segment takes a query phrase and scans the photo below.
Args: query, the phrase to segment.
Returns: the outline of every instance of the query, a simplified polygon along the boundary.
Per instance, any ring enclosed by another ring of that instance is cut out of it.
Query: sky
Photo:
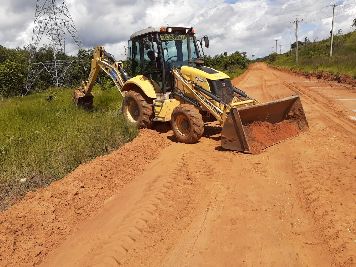
[[[260,57],[270,54],[275,48],[275,39],[278,39],[278,50],[288,51],[291,43],[295,41],[295,26],[292,22],[297,18],[302,21],[299,27],[299,40],[304,40],[305,36],[311,41],[327,38],[331,29],[332,7],[333,2],[324,0],[250,0],[196,0],[192,1],[182,0],[66,0],[67,5],[78,31],[79,37],[82,41],[83,48],[91,48],[97,45],[104,45],[107,50],[119,59],[125,59],[125,47],[130,36],[134,32],[150,26],[157,27],[165,25],[195,27],[197,37],[208,35],[210,39],[210,47],[205,53],[212,55],[226,52],[231,53],[235,51],[246,52],[250,59],[253,55]],[[1,0],[0,13],[0,45],[13,48],[18,47],[23,47],[31,43],[36,0]],[[353,30],[351,26],[353,20],[356,16],[356,0],[338,0],[335,12],[335,31],[341,30],[345,33]],[[75,53],[76,49],[68,37],[66,52]]]

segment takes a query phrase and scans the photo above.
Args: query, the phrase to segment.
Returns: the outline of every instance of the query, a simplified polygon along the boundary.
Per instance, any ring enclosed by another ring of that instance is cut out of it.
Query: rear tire
[[[173,110],[171,122],[172,129],[176,137],[179,142],[191,144],[192,143],[196,143],[200,139],[204,132],[204,123],[201,115],[198,109],[192,105],[188,104],[181,104]]]
[[[126,120],[135,125],[139,128],[150,128],[152,124],[152,120],[154,116],[153,107],[152,103],[149,103],[149,100],[147,100],[139,93],[135,91],[128,91],[125,95],[122,106],[122,111],[124,116]]]

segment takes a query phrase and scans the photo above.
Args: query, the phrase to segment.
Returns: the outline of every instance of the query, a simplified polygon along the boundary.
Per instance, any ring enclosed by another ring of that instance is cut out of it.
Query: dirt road
[[[258,155],[248,155],[220,150],[219,128],[209,127],[198,144],[190,145],[174,143],[171,132],[142,131],[139,137],[116,152],[80,167],[67,177],[46,188],[30,194],[23,200],[0,215],[0,266],[11,266],[41,264],[45,266],[178,266],[350,266],[356,264],[356,123],[353,118],[356,107],[356,90],[339,84],[306,79],[271,69],[263,64],[254,64],[245,74],[234,81],[237,85],[262,102],[295,94],[300,94],[310,126],[309,131],[270,148]]]

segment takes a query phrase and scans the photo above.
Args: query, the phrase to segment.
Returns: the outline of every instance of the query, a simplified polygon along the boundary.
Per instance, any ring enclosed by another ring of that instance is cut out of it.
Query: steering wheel
[[[167,59],[166,61],[168,62],[172,60],[173,58],[177,58],[178,60],[178,57],[176,56],[172,56],[168,58]]]

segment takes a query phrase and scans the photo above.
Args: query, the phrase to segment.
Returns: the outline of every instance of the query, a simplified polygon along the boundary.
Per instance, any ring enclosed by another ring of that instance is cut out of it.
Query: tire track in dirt
[[[95,224],[88,227],[86,223],[81,227],[82,230],[76,233],[46,260],[44,266],[92,266],[96,264],[106,266],[113,266],[119,263],[124,266],[202,266],[261,264],[282,266],[291,262],[295,265],[326,265],[328,256],[323,253],[323,243],[313,235],[313,228],[296,199],[293,186],[285,175],[293,174],[289,158],[285,159],[284,151],[289,149],[287,144],[278,154],[279,148],[271,148],[272,154],[264,154],[253,156],[215,150],[219,141],[217,136],[211,136],[194,145],[173,144],[163,152],[157,160],[121,194],[120,199],[112,200],[105,209],[104,213],[99,215]],[[143,219],[146,224],[141,233],[128,240],[129,229]],[[142,213],[141,208],[150,204],[158,193],[161,201],[151,213]],[[88,250],[81,247],[88,242],[92,244]],[[167,183],[171,183],[165,192],[160,191]],[[188,186],[180,186],[184,180],[190,181]],[[125,249],[115,249],[124,243]],[[137,217],[133,214],[144,214]],[[114,223],[103,223],[109,220]],[[136,200],[132,201],[132,195]]]
[[[196,156],[193,167],[190,159],[194,158],[194,145],[174,144],[163,152],[159,160],[151,166],[127,188],[125,193],[116,199],[111,200],[104,209],[102,213],[97,216],[97,220],[84,224],[79,232],[75,233],[75,238],[70,238],[48,258],[44,266],[86,266],[96,265],[112,266],[119,264],[131,266],[146,265],[155,265],[164,254],[159,255],[157,247],[163,240],[168,243],[177,241],[173,238],[180,233],[180,229],[185,229],[189,224],[196,205],[201,205],[202,191],[211,183],[202,184],[203,180],[197,179],[203,176],[214,175],[214,170],[206,166],[205,162]],[[141,259],[144,253],[147,257],[144,262],[138,262],[135,255],[139,250]],[[149,258],[150,252],[155,253],[155,257]],[[92,235],[88,237],[87,232]]]
[[[356,132],[355,124],[348,120],[342,107],[326,96],[305,85],[304,79],[277,71],[273,71],[274,78],[292,91],[300,95],[305,107],[308,111],[308,117],[311,128],[308,140],[304,135],[304,142],[308,144],[308,151],[297,149],[297,154],[292,155],[292,161],[297,175],[296,179],[298,187],[300,199],[314,220],[323,243],[327,244],[328,250],[332,256],[333,265],[349,266],[355,263],[355,253],[356,249],[355,240],[356,231],[355,226],[356,189],[355,185],[356,175],[354,171],[356,167],[356,154],[352,155],[352,148],[356,148],[355,136]],[[323,158],[323,162],[317,162],[317,158]],[[334,90],[338,90],[337,86],[333,85]],[[339,159],[344,159],[341,165]]]
[[[351,122],[345,116],[344,112],[332,102],[316,92],[311,93],[306,91],[308,90],[299,85],[292,84],[285,81],[282,82],[290,89],[303,97],[305,101],[314,106],[314,108],[321,112],[323,112],[323,116],[325,116],[335,124],[339,127],[342,127],[346,131],[352,134],[356,133],[355,124]],[[337,126],[333,126],[334,128]]]
[[[82,165],[66,177],[53,183],[48,187],[28,193],[23,199],[13,206],[0,214],[0,266],[14,266],[39,264],[49,251],[53,250],[71,233],[76,229],[81,222],[96,213],[104,204],[105,200],[121,192],[124,187],[129,184],[146,168],[147,164],[156,158],[164,147],[170,144],[164,136],[150,130],[143,130],[135,140],[125,145],[111,154]]]
[[[120,224],[120,227],[110,236],[109,240],[105,240],[102,246],[93,248],[93,254],[89,253],[91,259],[83,265],[88,265],[93,261],[94,265],[98,265],[104,263],[104,265],[110,265],[111,262],[103,261],[104,258],[116,258],[118,263],[128,265],[130,260],[135,258],[129,255],[134,253],[132,250],[134,246],[139,246],[144,239],[140,239],[146,234],[157,230],[157,223],[160,224],[158,218],[162,212],[166,213],[164,219],[168,218],[167,213],[175,213],[182,207],[186,207],[191,199],[191,195],[190,191],[194,191],[193,184],[194,182],[190,173],[183,170],[186,163],[184,152],[181,156],[175,147],[174,152],[178,154],[176,159],[178,162],[177,166],[173,170],[167,169],[165,175],[160,175],[148,184],[142,197],[135,204],[133,208]],[[115,247],[122,242],[124,249],[124,253],[116,254]],[[132,237],[130,230],[133,227],[139,230],[136,235]],[[152,175],[152,168],[149,173],[140,179],[145,179]],[[145,227],[140,227],[140,223],[145,221]],[[182,199],[182,194],[188,198]],[[184,210],[180,210],[180,214],[184,213]],[[133,243],[138,241],[138,245]],[[162,170],[160,165],[159,170]]]
[[[173,266],[178,263],[174,260],[170,262],[166,255],[178,253],[182,257],[188,259],[194,254],[196,244],[203,235],[203,233],[210,223],[209,218],[215,214],[216,210],[216,203],[213,199],[224,192],[220,185],[216,183],[214,178],[217,174],[205,161],[201,159],[200,154],[194,151],[190,151],[181,167],[175,175],[176,179],[180,176],[186,177],[188,175],[192,182],[192,186],[190,190],[181,191],[178,195],[174,189],[169,193],[168,198],[173,201],[171,209],[166,209],[162,207],[157,213],[157,217],[151,223],[152,226],[151,231],[147,231],[136,249],[131,251],[124,265],[129,266]],[[182,236],[187,236],[187,243],[181,244],[178,240],[182,240]]]
[[[332,182],[330,187],[325,187],[325,182],[316,181],[319,177],[318,173],[311,169],[303,167],[301,163],[296,158],[293,163],[298,175],[297,177],[300,188],[300,198],[305,204],[307,210],[311,213],[314,220],[317,224],[319,229],[318,230],[322,238],[323,242],[327,244],[328,250],[332,256],[332,265],[339,266],[351,266],[354,262],[354,244],[353,235],[347,232],[355,232],[352,217],[345,214],[345,217],[341,217],[335,212],[334,205],[341,205],[348,206],[347,208],[352,209],[352,205],[338,201],[336,203],[327,196],[325,196],[325,191],[328,191],[328,188],[336,186],[340,184],[340,180]],[[307,176],[304,174],[309,171],[311,174]]]
[[[217,186],[209,188],[211,199],[199,208],[190,225],[183,233],[173,248],[169,250],[164,262],[156,265],[167,266],[238,266],[273,265],[277,266],[294,265],[326,266],[329,257],[323,253],[323,243],[313,233],[314,227],[301,207],[294,190],[294,183],[289,177],[293,175],[290,159],[286,154],[288,147],[285,142],[280,148],[275,147],[271,148],[271,154],[265,153],[253,156],[226,152],[213,152],[210,148],[209,156],[206,160],[207,165],[212,164],[219,175],[214,179]],[[308,243],[318,243],[317,247],[311,247]],[[203,149],[209,151],[208,146]],[[296,140],[288,140],[289,143]]]

